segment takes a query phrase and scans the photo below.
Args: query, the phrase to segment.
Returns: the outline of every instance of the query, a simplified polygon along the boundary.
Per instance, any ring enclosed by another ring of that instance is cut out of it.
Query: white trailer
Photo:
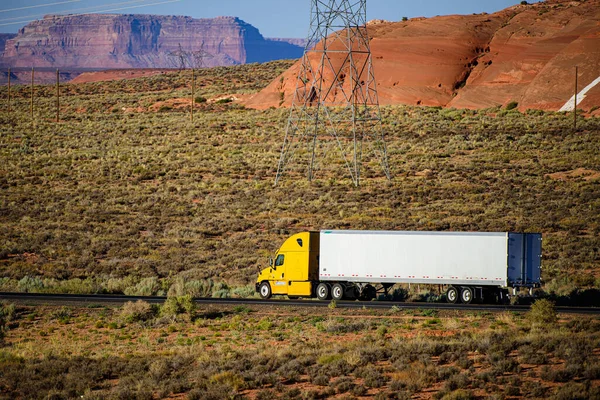
[[[541,255],[541,233],[475,232],[363,231],[324,230],[319,232],[305,232],[293,235],[285,241],[271,261],[270,267],[260,271],[256,283],[256,289],[264,299],[274,294],[292,297],[317,297],[322,300],[332,298],[337,300],[348,298],[371,299],[376,297],[378,289],[386,293],[395,283],[434,284],[447,286],[446,295],[449,302],[469,303],[475,299],[494,298],[501,301],[507,298],[509,288],[525,287],[531,289],[540,285]]]
[[[447,295],[448,301],[469,303],[473,298],[483,298],[486,294],[503,297],[505,292],[500,289],[522,287],[532,288],[540,285],[541,251],[541,234],[496,232],[343,231],[337,230],[322,230],[320,236],[319,281],[330,287],[332,297],[348,296],[351,291],[372,291],[366,297],[372,296],[373,284],[380,284],[385,288],[397,283],[439,284],[448,286]]]

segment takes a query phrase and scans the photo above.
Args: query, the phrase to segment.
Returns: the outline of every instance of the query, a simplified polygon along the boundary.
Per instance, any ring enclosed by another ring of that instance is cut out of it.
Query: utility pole
[[[575,87],[574,106],[574,112],[573,114],[574,118],[574,130],[578,129],[577,128],[577,104],[578,84],[578,66],[576,66],[575,69]]]
[[[60,121],[60,98],[59,79],[59,71],[57,68],[56,73],[56,122],[59,123]]]
[[[195,77],[194,68],[192,68],[192,80],[191,99],[191,107],[190,114],[191,122],[193,122],[194,108],[194,95],[195,89]]]
[[[11,70],[12,69],[8,68],[8,111],[11,112]]]
[[[34,117],[33,113],[34,107],[34,67],[32,67],[31,76],[31,94],[30,111],[32,123],[34,121]]]

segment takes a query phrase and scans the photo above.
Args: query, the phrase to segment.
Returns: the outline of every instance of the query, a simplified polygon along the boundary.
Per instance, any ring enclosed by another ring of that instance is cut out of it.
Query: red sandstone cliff
[[[296,58],[302,55],[303,48],[288,42],[265,39],[256,28],[235,17],[220,17],[212,19],[196,19],[178,16],[89,14],[70,16],[47,16],[22,28],[16,37],[6,40],[2,65],[16,67],[99,68],[156,68],[179,67],[179,59],[168,55],[181,49],[188,53],[198,52],[202,48],[214,57],[204,59],[204,66],[218,66],[267,61],[285,58]]]
[[[573,1],[550,0],[545,2],[529,5],[518,5],[493,14],[441,16],[427,19],[419,18],[393,23],[377,21],[369,26],[374,66],[381,104],[416,104],[465,108],[476,108],[504,105],[511,101],[518,101],[521,108],[559,109],[573,94],[575,64],[579,66],[580,90],[600,76],[600,0]],[[286,106],[290,105],[300,64],[298,63],[246,103],[251,107],[262,108],[278,106],[283,92]],[[589,91],[580,106],[587,110],[600,103],[600,84]]]

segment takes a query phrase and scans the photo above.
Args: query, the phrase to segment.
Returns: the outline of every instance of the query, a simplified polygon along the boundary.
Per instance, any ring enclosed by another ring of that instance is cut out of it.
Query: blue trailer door
[[[522,286],[531,287],[540,285],[541,271],[541,250],[542,236],[538,233],[509,233],[508,238],[508,278],[509,286]]]

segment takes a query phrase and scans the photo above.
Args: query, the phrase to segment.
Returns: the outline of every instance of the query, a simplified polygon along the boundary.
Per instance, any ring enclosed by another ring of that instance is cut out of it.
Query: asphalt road
[[[0,299],[39,304],[55,304],[59,303],[80,304],[122,304],[129,301],[143,300],[152,303],[163,303],[167,297],[153,296],[98,295],[56,294],[17,293],[0,292]],[[442,303],[415,303],[383,301],[338,301],[335,305],[339,308],[356,308],[389,309],[393,307],[401,309],[425,309],[448,310],[489,311],[496,312],[508,311],[525,312],[529,310],[529,305],[452,304]],[[301,307],[328,307],[330,302],[309,299],[297,300],[272,299],[268,300],[249,298],[242,299],[238,298],[195,298],[197,304],[228,305],[286,306]],[[590,307],[556,307],[557,312],[562,313],[589,314],[600,314],[600,308]]]

